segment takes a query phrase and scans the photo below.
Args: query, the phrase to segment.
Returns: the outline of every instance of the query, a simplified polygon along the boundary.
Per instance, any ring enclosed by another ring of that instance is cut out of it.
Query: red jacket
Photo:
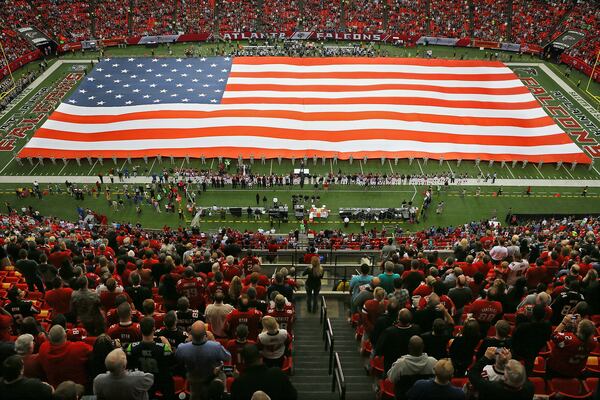
[[[48,341],[41,345],[39,353],[38,360],[44,371],[47,378],[47,382],[56,388],[60,383],[67,380],[71,380],[79,384],[86,385],[88,380],[86,366],[89,356],[92,351],[92,347],[82,342],[73,342],[67,341],[60,345],[53,345]]]

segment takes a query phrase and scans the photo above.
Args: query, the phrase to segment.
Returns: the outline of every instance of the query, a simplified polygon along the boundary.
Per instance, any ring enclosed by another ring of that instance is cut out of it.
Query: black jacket
[[[233,382],[231,390],[231,400],[250,400],[255,391],[263,390],[272,400],[297,400],[297,392],[287,376],[278,367],[269,368],[262,364],[260,365],[246,367],[244,372]]]

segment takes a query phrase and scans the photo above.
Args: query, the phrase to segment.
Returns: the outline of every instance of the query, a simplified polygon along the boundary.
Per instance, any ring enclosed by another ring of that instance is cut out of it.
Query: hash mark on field
[[[40,162],[39,163],[39,159],[38,161],[33,167],[28,174],[29,175],[31,176],[34,170],[36,169]]]
[[[572,174],[570,172],[566,167],[564,164],[562,166],[570,177],[572,179],[574,178]]]
[[[388,159],[389,167],[390,165],[391,173],[393,174],[395,173],[390,159]]]
[[[14,160],[14,156],[2,169],[1,171],[0,169],[0,175],[5,171],[9,164],[10,165]]]
[[[364,174],[362,163],[362,160],[359,160],[359,164],[361,169],[361,174]]]
[[[451,174],[455,174],[454,173],[450,164],[449,161],[446,161],[447,164],[450,170]]]
[[[507,169],[508,170],[510,174],[513,179],[515,178],[515,176],[512,171],[510,167],[505,163],[506,164],[504,164]]]
[[[157,157],[154,157],[153,162],[151,165],[150,169],[149,170],[149,174],[152,174],[152,171],[156,161]]]

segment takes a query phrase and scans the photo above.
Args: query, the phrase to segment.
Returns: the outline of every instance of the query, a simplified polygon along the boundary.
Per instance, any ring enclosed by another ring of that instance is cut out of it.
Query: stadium
[[[600,399],[600,288],[600,2],[593,0],[133,0],[0,0],[0,399],[201,400]]]

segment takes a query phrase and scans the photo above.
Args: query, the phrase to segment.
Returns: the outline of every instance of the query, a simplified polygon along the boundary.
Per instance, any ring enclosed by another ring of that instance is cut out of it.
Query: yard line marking
[[[417,162],[422,175],[424,175],[424,172],[420,162],[418,158],[416,160]]]
[[[61,175],[61,174],[66,167],[69,161],[68,159],[66,163],[62,163],[64,164],[63,166],[57,175]]]
[[[512,178],[514,179],[515,177],[513,173],[506,163],[505,166],[509,172]]]
[[[330,160],[330,171],[332,175],[333,173],[333,161],[330,157],[329,162]]]
[[[126,162],[127,164],[127,159],[125,159],[123,164],[120,170],[122,172],[125,168]]]
[[[480,167],[479,164],[480,163],[475,163],[475,164],[479,171],[482,177],[484,176],[483,172]]]
[[[180,170],[182,170],[186,159],[184,158],[183,157],[181,168],[180,166]]]
[[[362,163],[362,160],[359,160],[359,164],[361,169],[361,174],[364,174]]]
[[[0,176],[4,171],[14,160],[14,155],[13,157],[2,169],[1,171],[0,169]]]
[[[273,165],[273,160],[271,157],[270,162],[270,170],[269,175],[272,175]]]
[[[31,174],[37,167],[40,163],[39,159],[38,161],[33,167],[29,173],[30,176]]]
[[[389,167],[390,165],[391,173],[393,174],[395,173],[390,159],[388,159]]]
[[[413,195],[411,199],[411,201],[415,201],[414,200],[417,194],[417,189],[416,185],[412,185],[414,189],[414,191]]]
[[[571,178],[573,179],[574,178],[572,174],[570,172],[566,167],[564,164],[562,166],[570,177]]]
[[[149,170],[149,174],[152,174],[152,171],[156,161],[157,157],[154,157],[153,159],[153,163],[152,163],[150,168]]]
[[[535,163],[531,164],[533,165],[535,169],[542,178],[545,179],[544,175],[541,172]]]
[[[91,173],[93,170],[95,166],[98,161],[98,159],[96,159],[96,160],[90,169],[88,173],[88,175],[91,175]]]
[[[447,163],[450,170],[451,174],[455,174],[454,173],[450,164],[449,161],[446,161],[446,163]]]
[[[214,158],[211,158],[211,163],[209,169],[210,170],[212,170],[214,161]]]

